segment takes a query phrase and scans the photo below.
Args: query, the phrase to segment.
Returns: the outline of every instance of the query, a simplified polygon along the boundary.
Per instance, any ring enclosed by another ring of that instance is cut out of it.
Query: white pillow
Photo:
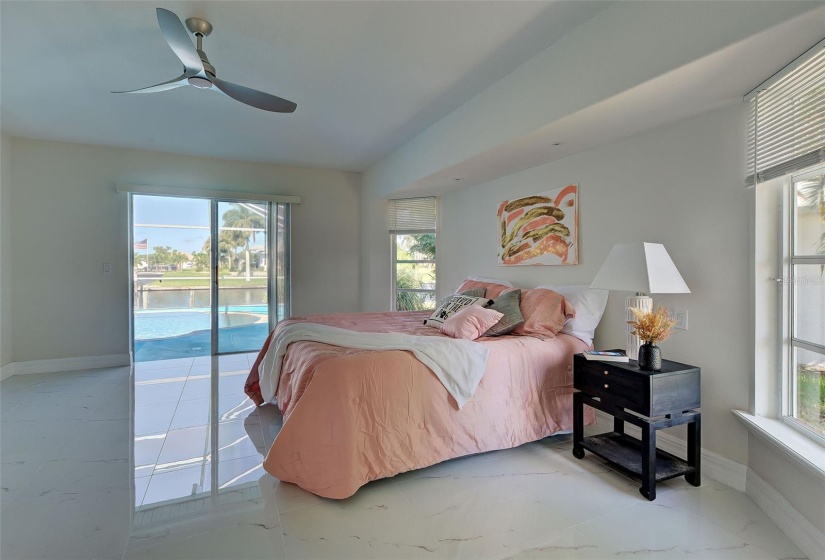
[[[590,346],[594,337],[595,330],[599,323],[606,307],[609,291],[601,289],[592,289],[587,285],[558,285],[556,286],[538,286],[542,288],[552,290],[563,296],[576,309],[576,316],[566,321],[561,332],[578,338]]]
[[[468,279],[473,281],[489,283],[503,285],[512,288],[515,286],[511,282],[504,280],[493,279],[489,279],[477,277],[469,277]]]
[[[424,323],[425,325],[440,329],[444,322],[450,317],[465,307],[472,305],[486,306],[492,301],[484,297],[476,297],[454,294],[443,299],[440,305]]]

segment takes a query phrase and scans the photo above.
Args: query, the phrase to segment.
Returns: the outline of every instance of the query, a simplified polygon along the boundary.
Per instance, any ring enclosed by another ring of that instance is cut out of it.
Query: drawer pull
[[[604,384],[604,388],[606,389],[610,387],[609,386],[608,384]]]
[[[604,375],[608,375],[609,373],[606,369],[604,372]]]

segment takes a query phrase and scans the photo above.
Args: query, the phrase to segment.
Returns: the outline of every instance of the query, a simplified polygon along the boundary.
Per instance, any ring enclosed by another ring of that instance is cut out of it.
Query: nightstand
[[[632,472],[642,479],[641,494],[651,501],[655,499],[657,482],[684,475],[687,481],[694,486],[700,486],[701,414],[696,410],[700,405],[700,368],[664,359],[661,371],[651,372],[640,370],[635,360],[627,362],[607,362],[588,360],[581,354],[574,357],[574,421],[573,455],[581,460],[587,450]],[[656,430],[683,424],[688,424],[687,461],[656,448]],[[584,438],[583,429],[583,408],[585,404],[614,416],[614,430],[608,433]],[[638,426],[643,434],[641,440],[624,433],[625,422]]]

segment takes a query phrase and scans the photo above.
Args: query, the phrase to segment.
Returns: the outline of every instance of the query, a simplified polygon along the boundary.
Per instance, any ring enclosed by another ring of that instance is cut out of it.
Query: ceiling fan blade
[[[295,103],[270,94],[221,80],[211,76],[209,78],[212,82],[215,89],[234,99],[243,103],[266,111],[282,113],[291,113],[295,111],[297,107]]]
[[[162,8],[156,8],[158,22],[162,33],[165,39],[187,70],[190,70],[196,73],[200,73],[204,72],[204,67],[200,57],[187,32],[180,20],[173,12]]]
[[[151,93],[164,91],[175,88],[188,85],[188,78],[195,74],[186,73],[172,80],[151,86],[134,90],[113,92],[111,93]]]

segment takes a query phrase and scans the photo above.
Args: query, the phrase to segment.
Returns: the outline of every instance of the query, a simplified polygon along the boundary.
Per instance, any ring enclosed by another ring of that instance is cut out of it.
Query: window
[[[400,311],[434,309],[436,297],[436,220],[435,197],[391,200],[389,206],[389,220],[392,243],[392,295],[393,309]]]
[[[793,178],[790,190],[789,215],[787,234],[788,257],[785,261],[786,270],[784,276],[788,279],[785,306],[785,318],[787,378],[785,382],[783,414],[789,420],[825,439],[825,167]]]
[[[774,308],[782,320],[757,322],[757,334],[781,324],[781,344],[765,352],[757,346],[755,408],[764,408],[814,439],[825,444],[825,193],[823,185],[825,178],[825,85],[825,39],[755,89],[744,98],[750,103],[750,119],[748,132],[746,184],[755,186],[757,205],[756,243],[755,265],[758,272],[762,263],[776,258],[782,268],[777,279],[782,289],[772,295],[757,283],[757,317],[770,315],[759,311]],[[761,377],[759,359],[775,352],[776,360],[765,361],[768,369],[779,370],[778,380],[759,390]],[[783,206],[783,212],[770,214],[760,210],[759,200],[772,200],[772,209]],[[781,251],[766,233],[770,231],[783,240]],[[767,392],[775,393],[778,387],[780,397],[772,406],[766,396]],[[781,216],[783,224],[770,225]],[[784,185],[784,197],[777,187]]]

